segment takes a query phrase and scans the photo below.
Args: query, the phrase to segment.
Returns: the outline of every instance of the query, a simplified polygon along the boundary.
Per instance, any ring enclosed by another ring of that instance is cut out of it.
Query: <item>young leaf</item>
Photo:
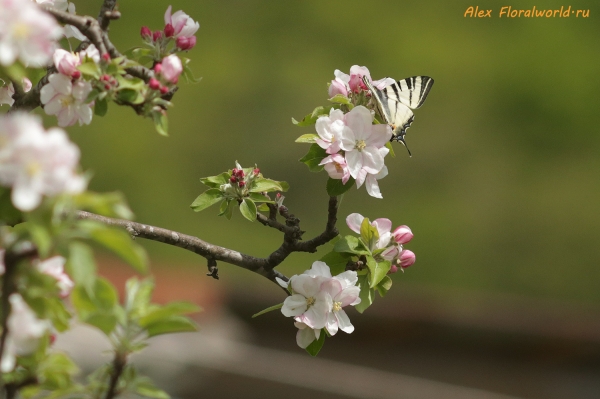
[[[326,263],[330,268],[332,275],[337,275],[344,272],[347,264],[351,257],[349,254],[332,251],[324,256],[320,260]]]
[[[389,150],[390,151],[389,153],[393,159],[396,156],[391,142],[388,141],[385,145]]]
[[[333,106],[320,106],[315,108],[315,109],[312,113],[305,116],[302,121],[299,122],[292,117],[292,123],[300,127],[314,125],[319,116],[324,115],[328,115],[330,110]]]
[[[369,269],[370,273],[370,288],[376,287],[386,276],[390,269],[391,265],[391,261],[384,261],[378,262],[373,258],[371,256],[367,256],[367,265]]]
[[[313,133],[314,134],[306,134],[302,135],[295,140],[296,143],[315,143],[315,139],[319,137],[318,135]]]
[[[86,75],[94,78],[95,79],[99,79],[100,77],[100,69],[98,65],[94,62],[90,60],[90,61],[85,62],[78,66],[77,69],[84,75]]]
[[[323,170],[323,165],[318,165],[324,158],[328,156],[325,149],[321,148],[318,144],[312,144],[307,154],[298,161],[306,164],[311,172],[319,172]]]
[[[268,197],[258,192],[250,192],[248,196],[248,197],[256,203],[256,202],[265,203],[276,203]]]
[[[211,176],[203,178],[200,178],[201,183],[202,183],[207,186],[213,188],[219,188],[221,185],[226,184],[231,176],[231,174],[227,172],[224,172],[216,176]]]
[[[68,273],[77,285],[81,285],[89,294],[92,292],[95,282],[96,276],[96,265],[95,263],[92,249],[87,245],[76,241],[72,241],[69,246],[69,255],[65,266]]]
[[[168,136],[168,120],[166,114],[166,112],[154,112],[153,114],[153,118],[155,126],[155,128],[159,134],[166,136]]]
[[[206,191],[197,197],[194,201],[190,206],[193,210],[197,212],[201,211],[222,200],[223,198],[223,194],[218,188],[214,188]]]
[[[380,296],[380,297],[384,297],[387,292],[391,289],[392,283],[392,279],[388,276],[386,275],[379,283],[375,288],[378,292]]]
[[[360,292],[359,296],[362,301],[354,307],[359,313],[363,313],[372,303],[374,299],[373,290],[369,288],[368,279],[368,275],[359,275],[357,284],[360,288]]]
[[[188,302],[172,302],[157,308],[149,312],[144,316],[140,318],[139,323],[141,327],[145,328],[151,325],[159,322],[163,320],[169,319],[173,316],[198,312],[202,310],[202,309],[196,305]]]
[[[162,319],[156,323],[150,324],[144,328],[147,329],[148,337],[164,334],[170,333],[185,332],[190,332],[197,331],[197,327],[194,322],[189,319],[185,317],[176,315],[168,318]]]
[[[105,98],[101,100],[98,99],[95,101],[94,110],[95,115],[102,117],[106,115],[108,107],[108,103],[106,98]]]
[[[351,176],[348,181],[344,185],[341,179],[334,179],[330,178],[327,180],[327,184],[326,188],[329,196],[338,196],[343,194],[349,190],[353,186],[355,181]]]
[[[283,303],[279,303],[281,304],[274,305],[259,312],[251,316],[254,318],[275,310],[279,309],[283,307]]]
[[[250,192],[258,193],[262,192],[266,192],[279,191],[284,192],[289,189],[289,185],[285,182],[281,182],[270,179],[262,178],[257,178],[253,183],[249,191]]]
[[[138,377],[133,383],[133,389],[137,394],[148,398],[157,399],[170,399],[170,396],[164,391],[156,387],[150,379],[146,377]]]
[[[256,212],[256,206],[254,202],[250,199],[245,197],[243,201],[240,205],[240,211],[243,216],[247,219],[251,221],[255,221],[257,217]]]
[[[334,252],[346,253],[358,255],[371,255],[368,249],[364,247],[364,244],[355,236],[348,235],[341,238],[335,243],[334,248]]]
[[[145,98],[139,90],[128,88],[122,88],[117,93],[117,100],[125,103],[132,104],[140,104],[144,102]]]
[[[334,103],[348,105],[352,105],[352,104],[349,98],[341,94],[338,94],[328,100],[329,101]]]
[[[321,330],[319,338],[312,342],[306,349],[306,350],[311,356],[315,357],[320,351],[324,344],[325,338],[326,335],[324,330]]]
[[[89,231],[91,239],[111,251],[129,264],[137,271],[141,273],[147,273],[147,256],[143,248],[132,240],[128,233],[123,230],[106,226],[96,223],[96,227]]]

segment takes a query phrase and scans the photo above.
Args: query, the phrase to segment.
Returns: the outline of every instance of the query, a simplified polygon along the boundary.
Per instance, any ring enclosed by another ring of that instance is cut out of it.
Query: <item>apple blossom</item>
[[[402,268],[406,268],[411,266],[415,263],[416,259],[415,255],[412,251],[408,250],[403,250],[400,255],[398,261]]]
[[[15,0],[0,0],[0,49],[0,64],[7,66],[13,64],[18,58],[24,65],[43,66],[48,64],[56,47],[56,41],[62,36],[63,30],[58,24],[55,19],[40,9],[37,4],[31,1]]]
[[[382,198],[382,196],[377,181],[387,176],[388,172],[387,166],[384,165],[382,169],[377,173],[373,174],[368,172],[368,170],[364,167],[360,169],[356,177],[357,189],[359,189],[362,185],[364,183],[367,190],[368,194],[376,198]],[[378,149],[382,157],[385,157],[389,152],[389,148],[383,147]]]
[[[78,40],[82,41],[87,40],[87,37],[80,32],[79,29],[71,25],[65,25],[64,30],[65,37],[69,38],[73,37]],[[71,14],[75,15],[76,13],[76,9],[75,4],[71,2],[71,3],[68,4],[67,10],[69,14]]]
[[[67,11],[68,7],[68,1],[66,0],[36,0],[37,3],[41,5],[54,7],[56,9],[60,11]]]
[[[15,92],[14,87],[12,83],[9,83],[4,86],[0,87],[0,106],[6,104],[12,106],[14,102],[13,96]],[[29,92],[32,87],[32,83],[28,78],[24,77],[22,81],[23,85],[22,87],[24,92]]]
[[[345,157],[351,176],[356,179],[359,175],[362,168],[369,174],[377,174],[384,168],[383,152],[379,150],[389,141],[392,136],[391,128],[386,124],[372,125],[373,117],[370,111],[366,108],[362,106],[357,106],[344,116],[345,123],[349,129],[343,129],[340,136],[340,148],[345,151]]]
[[[77,68],[81,63],[79,54],[75,54],[62,49],[57,49],[54,53],[53,58],[55,66],[60,73],[69,77],[73,77],[77,78],[80,74],[80,72]]]
[[[92,44],[80,52],[80,59],[83,60],[87,60],[87,59],[91,60],[95,63],[98,64],[100,61],[100,55],[99,50],[95,47],[96,46]]]
[[[361,299],[359,298],[360,288],[355,286],[357,279],[356,271],[347,271],[342,274],[348,274],[347,278],[336,278],[337,276],[323,283],[321,289],[325,291],[331,296],[332,302],[332,306],[331,310],[327,315],[327,321],[326,328],[330,335],[335,335],[339,329],[347,333],[352,333],[354,328],[343,308],[349,305],[353,306],[360,303]]]
[[[348,128],[345,123],[345,115],[341,110],[331,108],[329,116],[322,116],[317,119],[315,126],[319,137],[314,140],[321,148],[325,149],[328,154],[333,154],[340,151],[340,140],[343,130]]]
[[[391,232],[392,224],[391,220],[386,218],[379,218],[372,221],[370,224],[377,229],[379,236],[378,240],[370,243],[366,243],[371,251],[388,247],[392,238]],[[356,233],[361,234],[361,228],[364,218],[361,214],[353,213],[346,218],[346,222],[349,228]]]
[[[54,277],[57,281],[57,285],[60,290],[60,296],[64,298],[68,296],[74,286],[73,282],[70,278],[64,271],[64,265],[66,261],[64,257],[60,256],[56,256],[39,262],[36,266],[39,271],[50,276]]]
[[[3,275],[5,272],[4,257],[5,253],[5,249],[0,248],[0,275]]]
[[[90,104],[86,104],[85,101],[92,89],[91,83],[84,81],[78,81],[72,82],[70,78],[61,74],[54,74],[49,77],[49,83],[42,87],[40,94],[40,99],[44,107],[44,111],[49,115],[56,115],[58,119],[58,125],[62,127],[73,125],[77,122],[81,125],[90,123],[92,118],[92,109]]]
[[[298,346],[303,349],[306,349],[314,340],[319,339],[321,333],[321,329],[313,329],[301,322],[294,322],[294,325],[299,329],[296,336],[296,341]]]
[[[332,97],[339,93],[347,97],[349,93],[358,93],[362,91],[369,91],[362,80],[362,76],[366,76],[368,80],[372,82],[373,86],[381,90],[382,89],[395,82],[393,78],[383,78],[376,81],[372,81],[368,68],[363,66],[353,65],[350,69],[350,75],[346,74],[336,69],[334,72],[335,78],[331,83],[329,90],[329,96]]]
[[[327,292],[321,291],[322,278],[304,274],[294,276],[289,280],[294,294],[286,298],[281,309],[282,313],[287,317],[294,317],[296,321],[302,322],[311,328],[316,329],[324,328],[327,320],[327,313],[332,309],[332,298]]]
[[[325,158],[321,161],[319,165],[323,165],[328,174],[330,178],[335,179],[341,179],[343,184],[346,184],[350,177],[350,173],[345,159],[343,155],[339,154],[334,154]]]
[[[331,98],[338,94],[348,97],[349,89],[345,83],[340,79],[336,78],[336,79],[332,81],[329,87],[328,93],[330,98]]]
[[[194,36],[189,37],[181,36],[176,38],[176,47],[180,49],[186,51],[184,50],[189,50],[195,46],[196,42],[196,37]]]
[[[170,5],[167,10],[164,16],[165,26],[170,24],[173,28],[173,35],[176,37],[184,37],[191,38],[199,28],[199,23],[195,21],[185,13],[181,10],[178,11],[171,15],[172,6]]]
[[[30,211],[37,207],[44,195],[52,196],[64,193],[78,193],[84,190],[86,185],[85,179],[75,172],[79,159],[79,150],[76,145],[70,142],[65,132],[57,127],[45,132],[39,118],[26,114],[16,114],[0,117],[0,174],[0,185],[12,187],[11,199],[15,207],[23,211]]]
[[[40,338],[43,337],[49,328],[48,322],[43,320],[38,319],[36,315],[19,294],[14,293],[9,296],[11,310],[7,322],[8,335],[7,335],[3,354],[0,367],[2,372],[9,372],[14,369],[16,362],[16,356],[28,355],[35,351],[38,347]]]
[[[408,226],[404,225],[397,227],[392,233],[393,236],[396,243],[401,244],[405,244],[411,241],[414,236],[411,230]]]
[[[161,75],[168,81],[174,84],[178,82],[177,81],[179,76],[183,70],[181,61],[177,55],[172,54],[167,57],[163,58],[161,65]]]

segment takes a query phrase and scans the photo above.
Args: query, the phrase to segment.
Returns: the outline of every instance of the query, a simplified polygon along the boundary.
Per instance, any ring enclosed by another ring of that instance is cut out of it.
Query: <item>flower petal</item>
[[[362,223],[365,217],[357,213],[352,213],[346,218],[346,222],[349,228],[356,233],[360,234],[360,228]]]
[[[307,307],[307,303],[305,297],[299,294],[294,294],[294,295],[287,297],[284,302],[283,306],[281,309],[282,314],[287,317],[293,317],[301,315],[306,311]]]
[[[339,310],[341,311],[336,312],[336,315],[338,320],[339,328],[343,331],[349,334],[353,332],[354,331],[354,327],[351,323],[348,316],[347,315],[344,310]]]

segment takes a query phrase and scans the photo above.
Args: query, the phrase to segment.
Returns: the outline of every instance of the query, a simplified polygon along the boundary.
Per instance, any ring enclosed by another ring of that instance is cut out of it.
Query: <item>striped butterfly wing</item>
[[[406,146],[405,137],[406,131],[411,125],[414,119],[414,115],[411,109],[419,108],[424,102],[430,90],[433,83],[433,79],[426,76],[416,76],[398,81],[381,90],[376,88],[363,76],[363,81],[369,89],[376,100],[379,113],[393,129],[393,135],[392,139],[402,143]],[[406,147],[409,153],[410,155],[410,150]]]

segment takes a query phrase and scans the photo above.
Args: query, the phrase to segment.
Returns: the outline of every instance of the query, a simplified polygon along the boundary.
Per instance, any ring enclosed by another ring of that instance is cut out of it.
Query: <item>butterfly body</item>
[[[423,104],[434,82],[432,78],[425,76],[415,76],[400,80],[380,90],[372,85],[372,83],[363,75],[363,81],[371,92],[376,102],[379,113],[392,128],[393,134],[391,141],[397,141],[405,145],[410,155],[410,151],[406,145],[405,139],[406,131],[411,125],[414,119],[414,115],[411,109],[417,109]]]

